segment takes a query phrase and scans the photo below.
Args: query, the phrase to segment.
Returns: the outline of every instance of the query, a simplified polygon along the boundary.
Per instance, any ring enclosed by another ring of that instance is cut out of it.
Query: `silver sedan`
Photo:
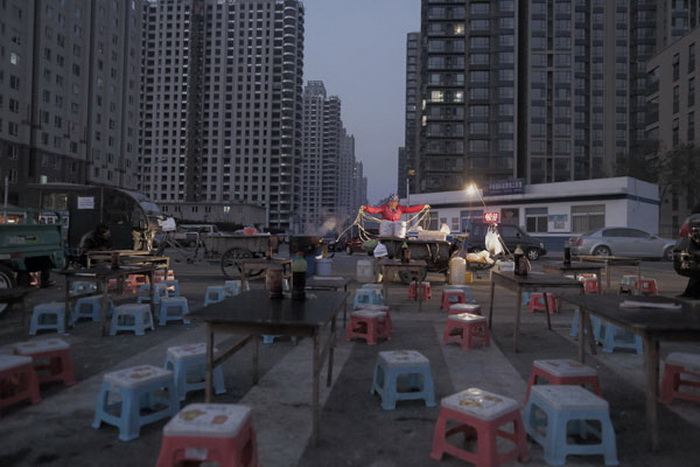
[[[676,240],[659,237],[638,229],[618,227],[610,227],[587,232],[578,236],[572,237],[568,240],[572,255],[595,255],[604,256],[608,255],[625,257],[654,258],[668,260],[673,260],[673,248]]]

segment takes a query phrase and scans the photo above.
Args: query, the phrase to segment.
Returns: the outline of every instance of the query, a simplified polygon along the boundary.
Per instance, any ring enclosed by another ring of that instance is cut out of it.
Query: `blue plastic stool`
[[[190,324],[190,321],[186,317],[189,313],[188,301],[186,297],[180,296],[175,296],[171,297],[164,297],[160,299],[160,305],[158,315],[158,323],[161,327],[165,325],[170,321],[181,321],[185,324]]]
[[[635,351],[637,355],[643,355],[643,346],[641,336],[625,330],[616,325],[606,322],[602,322],[601,326],[602,350],[607,353],[611,353],[615,351],[615,349],[631,349]]]
[[[464,292],[466,296],[467,303],[476,303],[476,302],[471,291],[471,287],[467,285],[445,285],[442,291],[456,290],[460,290]]]
[[[71,321],[73,326],[75,326],[76,322],[81,319],[89,319],[95,322],[102,322],[102,317],[101,312],[104,295],[94,295],[90,296],[77,298],[72,311]],[[114,307],[114,303],[109,299],[108,306],[108,318],[112,314]]]
[[[71,281],[70,295],[79,295],[96,292],[97,288],[95,283],[87,281]]]
[[[149,304],[125,304],[115,307],[110,325],[110,330],[109,335],[114,336],[120,331],[128,331],[133,332],[139,336],[145,335],[145,329],[155,330],[153,319]]]
[[[226,289],[227,293],[229,296],[233,296],[237,295],[242,292],[242,285],[240,280],[229,280],[225,281],[224,286]]]
[[[564,385],[537,385],[532,388],[523,416],[526,431],[534,440],[544,448],[544,459],[550,465],[565,465],[567,455],[603,455],[606,465],[618,465],[615,433],[609,415],[609,409],[607,401],[580,386]],[[586,439],[586,444],[570,444],[567,438],[569,434],[577,434]],[[600,431],[591,425],[589,421],[599,421]],[[594,435],[600,442],[592,444],[589,435]]]
[[[227,286],[208,286],[205,293],[204,302],[204,306],[208,306],[209,304],[216,303],[223,301],[227,296]]]
[[[34,306],[30,322],[29,335],[36,335],[39,330],[52,330],[61,333],[65,332],[65,302],[50,302],[48,303],[38,304]]]
[[[154,305],[160,305],[160,299],[168,295],[167,287],[164,280],[160,282],[155,284],[154,285],[154,290],[153,294],[154,298]],[[150,296],[140,295],[142,296],[137,297],[137,303],[150,303]],[[150,291],[151,284],[143,284],[139,286],[139,292],[143,293],[144,292]]]
[[[187,393],[192,391],[205,389],[206,365],[206,343],[195,343],[178,346],[168,347],[164,367],[165,368],[174,372],[174,379],[180,401],[185,400]],[[223,370],[221,366],[215,366],[213,373],[213,381],[214,389],[216,394],[222,394],[226,392],[224,381]]]
[[[383,301],[385,301],[384,290],[384,288],[382,284],[368,283],[370,284],[364,284],[359,288],[366,290],[373,290],[377,292],[381,297]]]
[[[602,323],[600,317],[589,315],[590,317],[591,326],[594,339],[596,342],[600,342],[601,331]],[[574,317],[572,321],[570,332],[570,337],[577,337],[579,333],[579,310],[578,307],[575,311]]]
[[[160,282],[166,287],[166,296],[171,297],[180,297],[180,290],[179,281],[174,279],[167,279]]]
[[[384,305],[384,301],[382,293],[374,289],[369,289],[361,288],[356,290],[354,297],[353,304],[353,308],[356,309],[366,305]]]
[[[99,429],[102,422],[115,426],[119,428],[119,439],[123,441],[130,441],[139,437],[141,427],[165,418],[171,418],[179,412],[179,404],[172,371],[149,365],[142,365],[105,374],[103,378],[103,385],[98,395],[94,420],[92,424],[92,428]],[[113,400],[116,393],[121,400],[109,403],[111,395]],[[167,398],[157,396],[163,390],[167,390]],[[114,414],[115,410],[119,415]]]
[[[431,407],[435,406],[434,387],[429,360],[419,352],[411,350],[401,350],[397,351],[387,351],[379,352],[376,363],[372,386],[370,390],[370,394],[378,393],[382,400],[382,409],[391,410],[395,409],[397,401],[406,400],[424,399],[426,406]]]

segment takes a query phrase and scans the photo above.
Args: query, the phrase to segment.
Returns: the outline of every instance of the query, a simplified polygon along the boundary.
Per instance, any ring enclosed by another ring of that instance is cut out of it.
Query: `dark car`
[[[499,224],[498,229],[499,233],[508,251],[512,253],[519,245],[529,260],[534,261],[545,255],[547,251],[543,243],[539,240],[529,235],[516,225],[504,224]],[[471,222],[468,227],[469,236],[465,243],[470,251],[480,251],[485,249],[485,238],[489,224],[478,222]]]
[[[693,278],[700,278],[700,214],[694,214],[686,219],[680,230],[678,239],[673,249],[673,256],[674,270],[681,276]]]

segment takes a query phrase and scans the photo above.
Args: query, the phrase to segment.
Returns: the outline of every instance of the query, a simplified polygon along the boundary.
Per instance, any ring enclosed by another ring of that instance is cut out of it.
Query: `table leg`
[[[611,283],[610,264],[606,260],[605,264],[606,284],[606,291],[610,291],[611,289]]]
[[[313,374],[312,385],[313,383],[312,392],[312,443],[315,447],[318,443],[319,418],[319,382],[320,364],[318,332],[315,332],[313,338],[313,369],[312,367]]]
[[[585,312],[583,308],[579,307],[578,309],[579,313],[578,320],[579,318],[579,330],[578,353],[578,358],[581,363],[585,363],[585,335],[588,334],[590,335],[590,320],[586,319],[588,316]],[[584,328],[586,322],[589,324],[589,328],[587,329]]]
[[[326,387],[331,387],[332,381],[334,352],[336,341],[336,320],[335,315],[331,322],[331,327],[328,346],[329,346],[329,351],[328,360],[329,358],[328,367]]]
[[[259,377],[258,373],[259,361],[259,346],[260,336],[255,335],[253,338],[254,343],[253,354],[253,384],[257,385]]]
[[[493,318],[494,302],[494,298],[495,284],[492,279],[491,283],[490,294],[490,304],[489,308],[488,325],[489,329],[493,328],[492,327]]]
[[[208,404],[211,402],[213,390],[213,372],[214,364],[213,366],[214,354],[214,334],[210,324],[207,324],[207,359],[205,379],[205,400]]]
[[[549,306],[548,295],[546,292],[543,292],[543,297],[545,305],[545,311],[547,326],[548,330],[551,330],[551,322]]]
[[[67,275],[65,278],[65,292],[64,315],[64,329],[67,330],[69,329],[69,324],[72,323],[72,319],[70,301],[71,297],[70,296],[70,286],[71,282]],[[29,328],[27,324],[26,331],[28,332]]]
[[[658,395],[659,365],[659,345],[658,341],[650,336],[643,336],[644,342],[644,354],[647,377],[646,404],[646,421],[649,439],[652,451],[657,451],[659,446],[658,425],[658,407],[657,403]]]
[[[521,286],[518,287],[517,298],[516,311],[515,326],[513,340],[514,348],[514,352],[518,352],[518,337],[520,326],[520,318],[522,306],[522,293],[523,291]]]
[[[109,327],[107,315],[108,316],[109,299],[108,282],[107,277],[101,277],[97,282],[98,294],[101,294],[102,298],[101,305],[102,331],[102,337],[108,335],[108,327]]]

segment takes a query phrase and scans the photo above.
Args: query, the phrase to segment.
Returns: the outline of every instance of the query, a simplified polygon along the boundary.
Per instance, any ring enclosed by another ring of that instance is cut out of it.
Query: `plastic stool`
[[[154,289],[153,294],[154,304],[159,306],[161,298],[168,296],[168,292],[166,282],[162,281],[153,285]],[[150,296],[142,295],[137,298],[137,303],[150,303]],[[144,284],[139,287],[139,292],[145,292],[150,291],[151,285],[149,284]]]
[[[546,294],[547,300],[547,304],[549,309],[549,313],[552,314],[558,312],[558,298],[556,295],[548,293],[547,294],[541,293],[531,293],[528,305],[530,314],[539,311],[545,312],[545,306],[544,297]]]
[[[165,368],[174,372],[175,385],[178,392],[179,400],[185,400],[187,393],[192,391],[205,389],[206,363],[206,343],[195,343],[178,346],[168,347],[164,367]],[[226,392],[224,380],[223,370],[221,366],[215,366],[213,373],[213,383],[216,394],[221,394]]]
[[[164,426],[161,447],[156,467],[172,467],[189,461],[222,466],[243,467],[258,467],[258,461],[256,437],[252,424],[251,410],[248,406],[233,404],[210,404],[199,403],[186,406]]]
[[[241,281],[239,280],[229,280],[225,281],[224,286],[228,295],[229,296],[233,296],[237,295],[242,292],[242,288]]]
[[[384,300],[380,292],[374,289],[368,289],[360,288],[355,291],[353,303],[353,308],[358,309],[365,305],[384,305]]]
[[[96,284],[91,282],[85,281],[72,281],[70,289],[70,295],[79,295],[91,293],[95,292],[97,289]]]
[[[61,333],[65,332],[65,302],[50,302],[48,303],[38,304],[34,306],[30,322],[29,335],[36,335],[39,330],[52,330]]]
[[[124,304],[116,307],[113,313],[111,322],[109,336],[115,336],[120,331],[130,331],[139,336],[145,335],[145,329],[155,330],[153,319],[149,304]]]
[[[470,350],[480,343],[487,347],[490,345],[490,336],[487,319],[485,317],[468,313],[461,313],[463,314],[449,315],[443,333],[443,345],[452,342],[460,343],[462,350]]]
[[[635,351],[637,355],[643,354],[643,346],[641,336],[635,334],[609,322],[601,321],[600,330],[600,337],[602,344],[602,352],[611,353],[618,349],[631,349]]]
[[[440,413],[435,426],[431,458],[439,461],[445,453],[478,466],[493,466],[517,459],[521,462],[527,462],[527,450],[526,435],[520,412],[520,404],[513,399],[475,388],[470,388],[442,399]],[[448,442],[448,438],[457,433],[463,433],[465,440],[476,437],[476,451],[460,447]],[[456,422],[456,425],[448,429],[448,423]],[[509,431],[503,429],[504,425],[513,428]],[[508,449],[499,451],[499,447]]]
[[[550,359],[546,360],[537,360],[533,361],[533,365],[529,379],[525,400],[527,402],[532,386],[538,384],[538,378],[546,380],[549,384],[560,385],[583,385],[588,384],[591,390],[597,395],[602,397],[597,371],[595,369],[573,360],[569,359]]]
[[[158,316],[158,322],[160,326],[164,326],[170,321],[181,321],[185,324],[190,324],[190,321],[186,317],[189,313],[188,301],[186,297],[180,296],[174,296],[172,297],[165,297],[161,298]]]
[[[32,358],[34,368],[38,378],[39,384],[56,381],[61,381],[67,386],[71,386],[75,384],[75,376],[70,344],[58,338],[51,338],[47,339],[38,339],[26,342],[15,344],[13,350],[14,354]]]
[[[448,311],[450,306],[450,305],[458,303],[468,303],[466,292],[462,290],[453,289],[449,290],[444,289],[442,294],[441,305],[441,311]]]
[[[205,293],[204,306],[208,306],[209,304],[216,303],[223,301],[227,296],[227,288],[224,286],[208,286]]]
[[[164,279],[161,283],[165,285],[166,291],[166,296],[171,297],[180,297],[180,288],[178,280],[170,279]]]
[[[355,311],[367,310],[380,311],[385,312],[386,316],[382,319],[380,316],[379,320],[380,324],[384,326],[386,333],[391,334],[393,327],[391,316],[390,307],[387,305],[365,305]]]
[[[387,351],[379,352],[376,363],[370,394],[379,394],[382,401],[382,408],[386,410],[395,410],[397,401],[423,399],[426,406],[431,407],[435,406],[434,387],[430,366],[430,361],[422,354],[413,350],[400,350],[396,351]]]
[[[119,439],[123,441],[130,441],[139,437],[141,427],[165,418],[169,418],[177,414],[179,407],[172,371],[149,365],[142,365],[104,374],[102,387],[98,395],[92,428],[99,429],[102,422],[115,426],[119,428]],[[156,394],[163,390],[167,390],[167,398],[160,397]],[[118,394],[120,400],[109,403],[110,399]],[[142,409],[150,409],[142,413]],[[113,414],[118,410],[118,415]]]
[[[665,361],[664,371],[660,391],[659,401],[664,404],[670,404],[676,398],[700,402],[700,393],[691,393],[680,390],[682,386],[686,386],[696,388],[700,388],[700,380],[696,379],[700,376],[700,354],[687,353],[683,352],[674,352],[669,354]],[[683,375],[695,377],[695,380],[683,379]]]
[[[600,317],[589,315],[593,337],[596,342],[600,342],[601,330],[602,325],[602,321]],[[580,312],[578,308],[576,308],[572,322],[570,332],[570,336],[577,337],[579,333],[579,314]]]
[[[430,282],[426,281],[419,282],[411,282],[408,289],[408,298],[415,300],[427,300],[432,299],[432,291]]]
[[[635,289],[639,291],[640,294],[645,295],[658,295],[658,289],[656,279],[646,278],[643,277],[641,280],[635,280],[633,285]]]
[[[10,406],[25,400],[29,400],[31,404],[37,404],[41,402],[38,379],[33,365],[32,358],[28,357],[14,355],[0,354],[0,409]]]
[[[390,336],[388,330],[385,325],[386,321],[386,312],[375,310],[357,310],[350,313],[350,321],[346,329],[346,342],[354,338],[358,338],[365,339],[368,345],[376,345],[378,337],[383,337],[390,341]]]
[[[443,288],[443,292],[453,290],[459,290],[463,291],[466,295],[467,300],[466,303],[476,303],[476,302],[471,291],[471,286],[467,285],[445,285]]]
[[[102,322],[102,304],[105,297],[104,295],[93,295],[91,296],[81,297],[76,300],[72,312],[71,320],[74,327],[79,319],[89,319],[95,322]],[[110,299],[108,305],[108,317],[113,312],[114,304]]]
[[[374,290],[381,295],[382,301],[385,301],[384,290],[384,288],[382,284],[372,283],[368,283],[370,284],[364,284],[360,287],[361,289],[370,290]]]
[[[481,310],[481,306],[477,304],[471,303],[457,303],[449,306],[448,315],[453,315],[465,313],[468,313],[476,315],[482,315]]]
[[[615,435],[609,415],[608,402],[580,386],[562,385],[539,385],[533,387],[523,417],[527,433],[544,448],[544,459],[550,465],[565,465],[567,455],[603,455],[606,465],[618,465]],[[576,429],[578,435],[588,438],[585,444],[570,444],[567,438],[571,433],[570,426]],[[600,431],[591,425],[589,421],[597,421],[600,425]],[[590,434],[594,435],[600,442],[591,444]]]
[[[597,278],[582,277],[579,279],[583,284],[584,290],[584,294],[599,294],[598,282]]]

